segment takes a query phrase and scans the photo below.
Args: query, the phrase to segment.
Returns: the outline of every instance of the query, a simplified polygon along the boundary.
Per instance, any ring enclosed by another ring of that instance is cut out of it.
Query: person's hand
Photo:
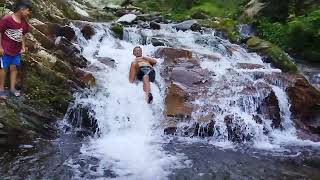
[[[4,53],[4,49],[2,48],[0,48],[0,55],[3,55]]]
[[[20,52],[22,54],[26,52],[27,50],[27,48],[25,47],[23,47]]]

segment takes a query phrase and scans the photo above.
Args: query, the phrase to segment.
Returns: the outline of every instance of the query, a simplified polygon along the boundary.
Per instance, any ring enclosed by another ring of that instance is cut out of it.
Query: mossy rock
[[[288,55],[281,49],[277,46],[267,41],[261,39],[257,37],[250,37],[252,38],[248,39],[246,43],[249,49],[257,52],[267,56],[270,63],[277,68],[278,68],[285,72],[296,73],[297,71],[297,66],[293,63]]]
[[[111,29],[116,37],[122,39],[123,39],[123,26],[121,24],[115,23],[111,25]]]

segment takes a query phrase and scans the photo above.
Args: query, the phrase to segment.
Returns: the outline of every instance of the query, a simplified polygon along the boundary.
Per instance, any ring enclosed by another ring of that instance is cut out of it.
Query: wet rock
[[[114,59],[107,57],[97,57],[97,60],[103,64],[104,64],[110,67],[115,68],[116,66],[116,61]]]
[[[117,23],[113,23],[111,26],[111,29],[116,37],[120,39],[123,39],[123,27],[122,25]]]
[[[68,26],[63,26],[59,28],[56,33],[57,36],[62,36],[69,40],[70,41],[74,40],[75,36],[75,31],[73,30],[74,29]]]
[[[237,66],[237,68],[242,69],[251,69],[249,70],[256,69],[260,69],[264,68],[264,66],[260,64],[256,64],[244,63],[239,63],[235,66]]]
[[[264,119],[268,119],[273,121],[272,122],[271,126],[274,128],[280,128],[281,126],[281,119],[279,103],[277,98],[274,92],[272,91],[262,102],[257,109],[257,113],[263,116]]]
[[[149,29],[150,27],[150,25],[146,22],[139,20],[137,21],[138,27],[145,29]]]
[[[171,76],[170,76],[172,80],[180,83],[187,86],[192,87],[192,86],[200,83],[203,82],[204,78],[199,73],[189,70],[188,70],[181,68],[173,68],[172,73],[171,71]]]
[[[96,82],[96,80],[94,76],[90,73],[84,71],[78,68],[75,71],[76,77],[78,77],[81,82],[87,86],[95,86]]]
[[[1,122],[0,125],[0,129],[4,128],[4,126]]]
[[[168,87],[167,92],[167,94],[165,100],[166,114],[167,116],[190,117],[192,112],[192,106],[186,102],[188,95],[183,86],[173,83]]]
[[[78,105],[73,107],[68,110],[67,115],[67,119],[72,126],[77,129],[78,132],[81,137],[87,136],[91,136],[99,132],[98,124],[96,119],[94,117],[94,113],[91,109],[90,107],[81,105],[80,104]]]
[[[169,61],[173,62],[177,59],[182,58],[191,59],[192,57],[192,52],[191,52],[187,50],[171,48],[159,48],[155,53],[155,57],[158,58],[163,58],[167,61]]]
[[[296,76],[294,81],[292,85],[286,89],[291,105],[290,109],[294,117],[295,122],[299,128],[300,128],[312,133],[320,134],[320,92],[312,86],[309,83],[303,76]]]
[[[135,14],[127,14],[125,15],[124,15],[117,20],[116,22],[118,23],[129,24],[133,23],[133,21],[135,21],[137,17]]]
[[[196,19],[207,19],[208,17],[209,16],[204,13],[200,11],[198,11],[194,13],[191,15],[191,18]]]
[[[81,32],[84,37],[84,38],[88,40],[88,39],[92,39],[91,38],[95,33],[95,32],[92,26],[87,24],[87,25],[84,26],[81,30]]]
[[[73,66],[83,68],[87,66],[89,64],[87,59],[86,59],[81,55],[80,54],[80,50],[72,43],[67,39],[63,37],[60,37],[56,42],[56,48],[58,49],[55,53],[57,56],[66,61]]]
[[[150,28],[156,30],[157,30],[161,29],[161,25],[155,22],[151,21],[150,24]]]
[[[153,37],[151,40],[151,44],[154,46],[165,46],[167,42],[166,41],[162,39],[156,38]]]
[[[177,127],[176,126],[172,126],[170,127],[166,127],[164,130],[164,134],[169,135],[174,135],[176,133],[177,129]]]
[[[189,20],[173,25],[173,29],[174,28],[178,30],[187,31],[185,30],[190,30],[192,26],[196,24],[198,22],[195,20]]]
[[[194,134],[193,136],[206,137],[210,137],[214,135],[214,129],[215,121],[211,121],[208,123],[196,123],[195,127],[194,128]]]
[[[202,30],[202,26],[196,23],[194,24],[190,27],[190,30],[197,32],[200,32]]]
[[[234,142],[241,143],[245,141],[249,141],[254,137],[250,134],[245,134],[244,128],[245,129],[246,128],[239,125],[243,123],[239,123],[244,120],[240,117],[236,115],[226,115],[224,119],[224,121],[227,127],[228,136],[228,140]]]
[[[32,33],[36,40],[40,43],[41,43],[42,46],[47,49],[53,49],[55,46],[55,44],[53,40],[46,35],[44,34],[40,31],[32,26],[30,26],[31,33]]]

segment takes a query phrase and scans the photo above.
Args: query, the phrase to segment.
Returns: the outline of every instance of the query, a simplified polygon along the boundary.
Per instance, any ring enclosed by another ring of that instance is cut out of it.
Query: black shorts
[[[149,66],[143,66],[139,67],[139,69],[137,75],[137,79],[141,81],[143,80],[143,76],[148,75],[149,77],[150,82],[154,82],[155,80],[155,72],[153,68]]]

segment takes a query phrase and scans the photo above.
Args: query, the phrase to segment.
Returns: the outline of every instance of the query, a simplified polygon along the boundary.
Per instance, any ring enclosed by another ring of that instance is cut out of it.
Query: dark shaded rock
[[[99,132],[98,124],[96,119],[94,117],[94,113],[91,109],[90,107],[79,104],[75,106],[70,108],[67,113],[67,117],[66,115],[68,121],[73,127],[77,129],[78,134],[83,137],[84,136],[92,136],[97,133]]]
[[[186,103],[185,99],[186,100],[188,96],[188,94],[184,89],[184,88],[177,84],[172,83],[169,87],[168,87],[165,100],[166,114],[168,116],[175,116],[190,117],[192,112],[192,108],[190,104]]]
[[[225,115],[224,121],[227,127],[228,136],[228,140],[234,142],[241,143],[246,141],[250,141],[253,137],[253,136],[249,134],[245,134],[243,131],[243,129],[246,127],[241,127],[238,122],[242,121],[241,117],[239,117],[235,115],[227,115],[226,117]]]
[[[194,24],[190,27],[190,30],[198,32],[202,30],[202,26],[196,23]]]
[[[150,25],[146,22],[139,20],[137,21],[138,27],[145,29],[149,29],[150,27]]]
[[[308,81],[302,76],[296,76],[293,85],[287,88],[287,92],[291,105],[290,109],[294,117],[296,123],[298,127],[312,133],[320,134],[320,92],[310,85]]]
[[[172,127],[174,126],[170,127],[166,127],[164,130],[164,134],[169,135],[174,135],[176,133],[177,129],[177,127]]]
[[[162,39],[156,38],[152,38],[151,40],[151,44],[154,46],[165,46],[166,45],[166,41]]]
[[[207,19],[208,17],[209,16],[204,13],[200,11],[198,11],[194,13],[191,15],[191,18],[196,19]]]
[[[150,28],[156,30],[157,30],[161,29],[161,25],[155,22],[151,21],[150,24]]]
[[[59,28],[56,33],[57,36],[62,36],[69,40],[70,41],[74,40],[75,36],[75,31],[73,30],[74,29],[68,26],[63,26]]]
[[[277,98],[274,92],[272,91],[263,101],[259,106],[257,109],[257,113],[263,116],[265,118],[263,119],[268,119],[272,120],[272,122],[271,126],[274,128],[280,128],[281,126],[281,119],[279,103]]]
[[[84,38],[88,40],[88,39],[92,39],[91,38],[95,33],[95,31],[92,26],[87,24],[88,25],[85,25],[81,30],[82,35],[83,33]]]

